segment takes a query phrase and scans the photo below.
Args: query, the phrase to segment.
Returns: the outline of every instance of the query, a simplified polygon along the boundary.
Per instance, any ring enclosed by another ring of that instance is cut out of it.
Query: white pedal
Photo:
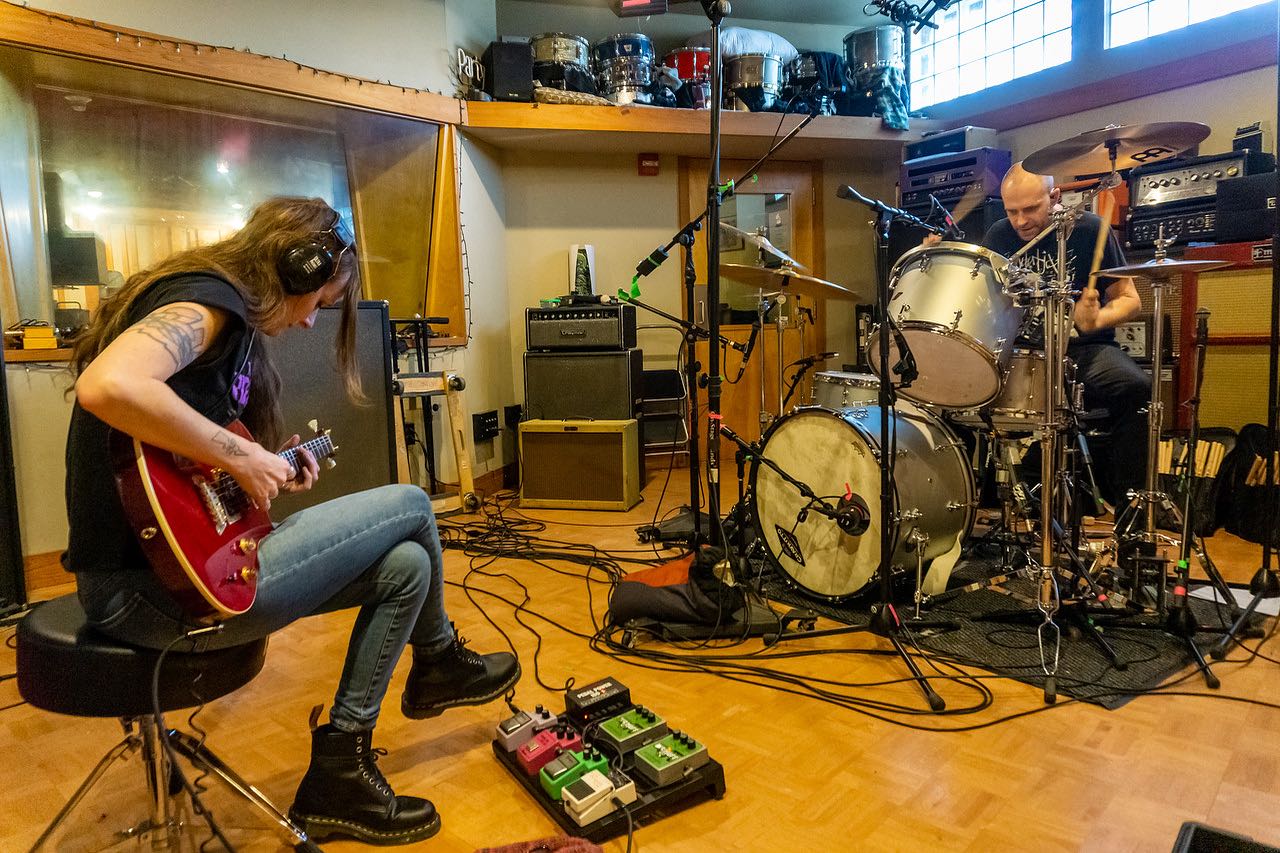
[[[562,789],[562,798],[567,812],[579,826],[586,826],[616,811],[615,799],[627,806],[637,800],[635,783],[621,770],[611,769],[607,776],[599,771],[590,771],[579,780]]]

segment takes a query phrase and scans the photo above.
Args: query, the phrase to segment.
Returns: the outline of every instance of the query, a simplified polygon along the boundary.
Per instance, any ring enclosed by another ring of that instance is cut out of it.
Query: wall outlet
[[[500,432],[497,409],[472,415],[473,423],[473,439],[476,443],[489,440],[497,436]]]

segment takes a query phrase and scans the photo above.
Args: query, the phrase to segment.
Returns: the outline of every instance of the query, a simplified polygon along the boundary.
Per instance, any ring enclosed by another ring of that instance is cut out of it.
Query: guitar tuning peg
[[[325,459],[325,466],[327,470],[331,470],[336,467],[337,462],[333,458],[329,457]]]
[[[312,419],[308,421],[308,428],[314,433],[318,435],[320,433],[317,419]]]

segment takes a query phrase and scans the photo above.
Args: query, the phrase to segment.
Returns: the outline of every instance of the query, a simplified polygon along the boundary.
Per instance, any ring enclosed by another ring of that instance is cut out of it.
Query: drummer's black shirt
[[[1092,259],[1102,221],[1097,215],[1085,212],[1073,230],[1067,242],[1067,280],[1072,282],[1073,290],[1078,294],[1087,283]],[[1008,258],[1028,244],[1019,237],[1009,220],[1004,218],[991,227],[982,239],[982,245]],[[1057,242],[1051,234],[1042,239],[1023,259],[1023,264],[1046,279],[1054,278],[1057,265]],[[1106,269],[1122,265],[1126,262],[1116,234],[1112,229],[1106,243],[1099,268]],[[1115,329],[1109,328],[1086,333],[1080,332],[1071,338],[1072,346],[1087,343],[1107,343],[1115,341]],[[1098,289],[1102,305],[1106,304],[1109,279],[1100,279]]]

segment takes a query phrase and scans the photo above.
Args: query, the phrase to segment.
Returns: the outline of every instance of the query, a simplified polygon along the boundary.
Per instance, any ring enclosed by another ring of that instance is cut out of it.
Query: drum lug
[[[953,331],[957,330],[961,319],[963,316],[963,309],[959,309],[954,312],[954,317],[951,326],[951,330]]]
[[[908,521],[914,521],[923,517],[923,512],[915,507],[904,511],[901,513],[895,516],[895,523],[900,523]]]
[[[981,272],[985,259],[980,257],[975,260],[973,267],[970,274],[972,279],[976,279]]]
[[[953,440],[953,441],[940,444],[934,448],[934,453],[944,453],[951,449],[955,449],[964,448],[965,446],[963,442],[959,440]]]
[[[899,324],[903,322],[906,314],[911,311],[911,307],[909,303],[908,304],[904,304],[900,307],[897,319],[897,321]]]
[[[927,274],[932,264],[932,256],[928,253],[923,253],[919,261],[919,272],[922,274]]]
[[[954,512],[978,507],[976,501],[961,502],[957,501],[950,501],[945,505],[945,509],[949,512]]]

